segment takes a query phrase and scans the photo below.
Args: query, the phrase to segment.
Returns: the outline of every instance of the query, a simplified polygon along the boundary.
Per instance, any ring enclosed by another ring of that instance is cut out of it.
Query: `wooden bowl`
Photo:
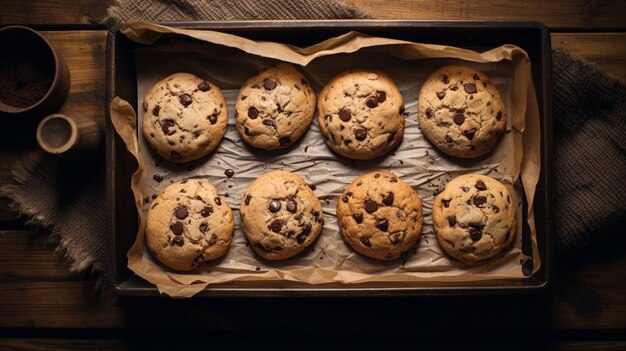
[[[38,32],[30,28],[22,26],[8,26],[0,29],[0,47],[2,51],[0,58],[0,115],[42,117],[58,110],[67,98],[70,86],[70,74],[66,63],[49,42]]]

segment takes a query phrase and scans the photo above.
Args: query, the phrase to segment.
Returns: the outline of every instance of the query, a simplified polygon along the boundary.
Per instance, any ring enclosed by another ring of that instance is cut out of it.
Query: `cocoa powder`
[[[4,104],[18,108],[26,108],[40,101],[45,95],[51,86],[54,78],[54,59],[52,54],[48,48],[43,46],[35,45],[27,46],[19,37],[11,38],[4,37],[2,41],[4,47],[8,49],[0,57],[0,101]]]

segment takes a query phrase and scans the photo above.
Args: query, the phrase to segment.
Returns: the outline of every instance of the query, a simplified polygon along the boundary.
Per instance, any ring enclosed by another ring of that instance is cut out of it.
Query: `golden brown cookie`
[[[419,125],[423,134],[433,145],[449,155],[465,158],[472,158],[482,156],[495,148],[498,138],[505,131],[506,123],[506,111],[500,94],[484,73],[465,66],[452,65],[440,68],[429,76],[422,87],[419,95],[418,108]]]
[[[397,258],[416,243],[421,234],[423,217],[423,211],[420,197],[411,187],[391,172],[377,171],[360,176],[347,186],[339,199],[337,207],[337,218],[341,234],[346,242],[359,253],[376,259],[389,260]]]
[[[464,262],[469,263],[487,259],[496,255],[509,246],[515,237],[516,227],[516,212],[513,198],[505,186],[491,177],[477,174],[467,174],[458,177],[449,182],[441,193],[436,196],[432,210],[434,228],[440,246],[450,255]]]

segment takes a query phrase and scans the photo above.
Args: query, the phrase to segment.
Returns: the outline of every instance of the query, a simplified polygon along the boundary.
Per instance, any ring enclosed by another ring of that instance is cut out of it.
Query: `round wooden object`
[[[52,154],[57,154],[67,159],[77,159],[96,149],[100,144],[102,137],[102,131],[97,121],[91,118],[83,116],[69,116],[61,114],[54,114],[46,117],[39,123],[36,134],[36,138],[38,143],[43,150]]]

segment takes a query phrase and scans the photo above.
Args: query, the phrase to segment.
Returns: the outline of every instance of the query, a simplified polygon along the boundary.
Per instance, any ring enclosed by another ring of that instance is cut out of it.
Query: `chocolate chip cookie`
[[[195,269],[201,262],[223,256],[229,249],[234,229],[233,212],[217,193],[215,187],[206,181],[195,179],[190,179],[171,184],[162,191],[152,203],[148,212],[146,220],[146,243],[151,253],[161,262],[172,269],[183,271]]]
[[[351,70],[339,74],[330,80],[319,94],[318,103],[318,120],[322,134],[330,148],[341,155],[349,158],[366,160],[375,158],[387,153],[399,144],[403,138],[404,128],[404,105],[402,95],[390,77],[383,72],[371,70]]]
[[[470,263],[490,258],[498,254],[511,244],[515,236],[516,228],[516,213],[514,200],[505,186],[498,181],[488,176],[473,174],[467,174],[458,177],[449,182],[443,191],[435,197],[432,211],[434,227],[439,244],[448,254],[466,263]]]
[[[429,76],[422,87],[419,95],[418,108],[419,125],[422,132],[429,141],[442,151],[452,156],[467,158],[474,158],[484,155],[495,148],[498,138],[505,131],[506,123],[506,113],[504,104],[500,94],[484,73],[466,66],[453,65],[440,68]]]
[[[162,80],[152,87],[144,99],[143,134],[145,138],[160,156],[172,162],[183,163],[203,157],[215,149],[219,144],[226,130],[227,122],[227,112],[224,98],[219,88],[213,84],[194,75],[187,73],[176,73]]]
[[[338,201],[337,210],[337,218],[341,234],[346,242],[359,253],[374,258],[382,260],[391,260],[397,258],[416,243],[421,234],[423,219],[423,211],[420,197],[411,187],[392,173],[384,171],[377,171],[360,176],[347,186]]]
[[[313,243],[320,233],[324,223],[321,205],[319,200],[303,179],[292,173],[285,171],[272,171],[261,176],[253,182],[245,192],[241,203],[240,212],[243,230],[255,252],[260,256],[269,260],[277,260],[284,259],[294,256]]]
[[[315,94],[307,79],[291,65],[282,63],[275,67],[266,69],[245,82],[240,91],[236,104],[236,120],[237,130],[245,142],[257,148],[268,150],[287,148],[300,138],[309,128],[315,112]]]

